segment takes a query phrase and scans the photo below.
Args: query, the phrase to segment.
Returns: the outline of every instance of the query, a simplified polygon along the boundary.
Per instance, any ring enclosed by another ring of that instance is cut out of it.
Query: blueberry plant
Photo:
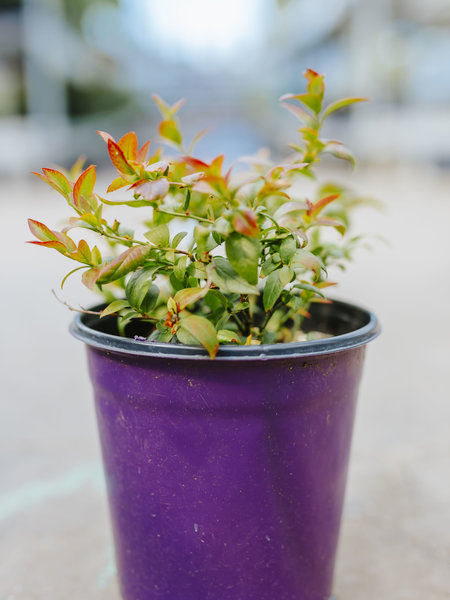
[[[302,178],[314,178],[314,167],[325,153],[353,162],[353,157],[343,144],[321,138],[322,123],[332,113],[364,98],[346,98],[324,106],[324,77],[309,69],[305,74],[306,90],[302,93],[285,95],[280,100],[301,123],[299,141],[291,146],[293,153],[283,162],[272,165],[264,152],[246,158],[252,171],[234,176],[231,169],[225,170],[223,155],[206,162],[192,156],[196,139],[186,148],[177,116],[182,100],[170,107],[158,96],[153,97],[163,118],[158,131],[163,141],[178,152],[175,156],[165,157],[159,148],[149,155],[150,141],[139,148],[136,133],[129,132],[117,141],[107,133],[100,132],[117,173],[106,192],[127,188],[128,196],[120,201],[106,199],[95,192],[96,172],[93,164],[83,171],[77,165],[68,173],[46,167],[37,175],[62,195],[74,213],[63,231],[56,231],[35,220],[29,219],[29,227],[37,240],[30,243],[54,249],[79,265],[64,277],[81,270],[83,284],[104,294],[106,304],[99,316],[115,315],[120,335],[127,335],[128,325],[134,320],[146,323],[148,340],[201,345],[214,357],[220,344],[260,344],[295,341],[312,302],[326,302],[325,289],[334,283],[329,281],[327,271],[330,265],[344,266],[358,238],[348,237],[349,213],[358,200],[347,190],[332,184],[317,184],[316,196],[309,200],[302,191]],[[107,220],[103,214],[104,205],[122,205],[142,209],[145,231],[140,237],[117,220]],[[76,243],[69,234],[74,227],[92,230],[104,244],[103,251],[82,239]],[[331,240],[323,233],[331,227],[339,233]]]

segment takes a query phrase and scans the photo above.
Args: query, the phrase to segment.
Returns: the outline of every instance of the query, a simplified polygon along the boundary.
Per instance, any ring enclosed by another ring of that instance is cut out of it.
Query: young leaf
[[[138,143],[137,138],[135,132],[130,132],[121,137],[117,144],[122,151],[126,159],[134,161],[136,160]]]
[[[170,238],[170,234],[168,226],[166,224],[162,224],[151,230],[144,233],[144,236],[153,244],[160,247],[165,247],[169,246]]]
[[[258,264],[260,253],[260,244],[257,239],[248,237],[234,231],[227,239],[225,244],[227,256],[231,264],[238,274],[251,284],[257,284],[258,278]]]
[[[144,143],[137,153],[136,158],[137,162],[143,162],[146,160],[149,147],[151,143],[149,139],[146,143]]]
[[[57,240],[57,238],[52,230],[51,230],[44,224],[38,221],[32,219],[28,219],[29,228],[32,234],[40,240],[45,242],[46,241],[53,241]]]
[[[46,181],[60,193],[67,198],[70,196],[71,190],[70,184],[66,177],[60,172],[56,170],[47,168],[43,168],[44,176]],[[37,173],[35,174],[43,178],[40,174]]]
[[[112,139],[108,139],[107,143],[108,147],[108,151],[112,162],[120,174],[127,175],[135,175],[135,171],[131,165],[128,162],[124,154],[119,146]]]
[[[128,182],[121,177],[118,177],[113,180],[113,182],[108,186],[107,191],[108,193],[111,192],[115,191],[124,187],[124,186],[128,185]]]
[[[358,97],[351,97],[345,98],[339,100],[332,103],[326,107],[322,114],[322,121],[334,112],[350,105],[360,102],[364,102],[368,100],[368,98]]]
[[[179,320],[180,329],[186,331],[198,341],[201,345],[205,347],[212,359],[216,356],[219,346],[216,330],[210,321],[203,317],[195,315],[190,315]]]
[[[158,131],[161,137],[171,142],[177,146],[177,147],[181,145],[182,141],[182,136],[178,128],[177,123],[172,119],[161,121]]]
[[[79,208],[81,198],[89,199],[92,195],[96,179],[95,165],[91,165],[80,175],[75,184],[73,190],[73,196],[75,205]]]

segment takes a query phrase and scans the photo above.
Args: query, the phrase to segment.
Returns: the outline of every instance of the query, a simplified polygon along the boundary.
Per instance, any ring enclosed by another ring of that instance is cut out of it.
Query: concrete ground
[[[387,212],[379,214],[364,210],[359,219],[362,230],[384,234],[390,241],[390,247],[376,243],[372,254],[362,250],[335,295],[362,304],[376,311],[384,327],[383,335],[370,345],[360,398],[335,582],[335,594],[339,600],[442,600],[450,598],[450,397],[447,384],[450,365],[450,174],[428,168],[400,168],[394,169],[362,169],[356,177],[355,186],[384,200]],[[29,238],[25,222],[27,215],[54,225],[65,212],[58,197],[38,182],[0,182],[2,294],[1,326],[0,515],[0,600],[119,600],[91,394],[83,347],[66,333],[72,314],[51,297],[50,288],[57,287],[68,263],[57,254],[22,243]],[[80,299],[77,285],[69,287],[64,297],[73,303]],[[81,302],[89,302],[89,294],[82,289]]]

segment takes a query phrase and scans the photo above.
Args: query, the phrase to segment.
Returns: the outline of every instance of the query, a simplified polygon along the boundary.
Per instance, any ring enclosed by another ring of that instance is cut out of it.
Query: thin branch
[[[52,293],[58,301],[59,302],[65,306],[71,311],[86,314],[97,315],[101,315],[101,311],[93,311],[84,309],[80,305],[80,309],[78,309],[70,305],[66,302],[60,299],[57,295],[54,289],[51,289]]]
[[[214,221],[210,219],[205,218],[191,214],[181,213],[160,208],[155,208],[154,210],[162,213],[177,217],[192,219],[196,220],[200,222],[204,222],[209,224],[214,223]]]

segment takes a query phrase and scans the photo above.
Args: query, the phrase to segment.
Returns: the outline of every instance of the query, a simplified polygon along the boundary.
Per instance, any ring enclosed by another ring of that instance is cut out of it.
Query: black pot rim
[[[325,316],[341,319],[343,323],[358,322],[359,326],[350,331],[327,338],[318,340],[250,346],[228,345],[221,345],[215,360],[223,361],[256,360],[263,360],[302,357],[317,355],[331,354],[364,345],[378,336],[381,330],[378,320],[374,314],[364,308],[342,301],[334,300],[329,304],[312,304],[313,309]],[[99,318],[88,314],[78,314],[72,322],[70,328],[71,334],[91,347],[107,351],[130,355],[178,359],[201,360],[209,360],[209,355],[202,347],[168,343],[143,341],[131,338],[122,337],[96,330],[93,325]]]

